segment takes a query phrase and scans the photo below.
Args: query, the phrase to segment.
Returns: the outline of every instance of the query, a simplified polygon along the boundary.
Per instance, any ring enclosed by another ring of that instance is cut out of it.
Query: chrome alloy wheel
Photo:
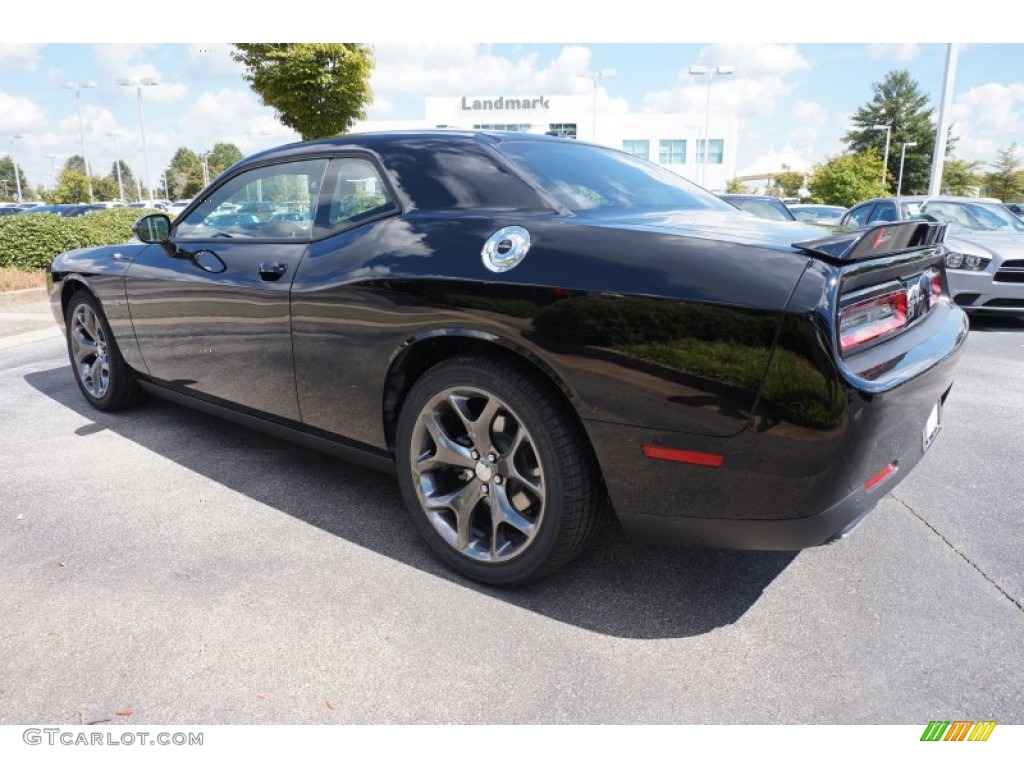
[[[460,553],[477,561],[493,563],[509,560],[525,552],[538,534],[545,510],[545,483],[533,437],[513,410],[501,398],[480,388],[463,386],[443,390],[427,402],[419,414],[412,432],[410,456],[413,484],[426,517],[445,541]]]
[[[90,396],[100,400],[107,392],[110,382],[110,361],[107,342],[102,326],[94,310],[88,304],[82,303],[75,309],[72,319],[70,334],[72,355],[79,380]]]

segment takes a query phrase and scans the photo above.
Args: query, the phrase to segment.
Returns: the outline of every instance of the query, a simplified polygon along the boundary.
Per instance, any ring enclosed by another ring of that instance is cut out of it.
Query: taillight
[[[845,353],[861,345],[904,327],[908,324],[907,301],[907,292],[901,284],[897,287],[861,300],[854,300],[841,308],[839,323],[839,331],[841,350]]]
[[[942,284],[941,273],[936,269],[932,274],[930,282],[930,295],[929,308],[933,307],[939,302],[942,291]]]

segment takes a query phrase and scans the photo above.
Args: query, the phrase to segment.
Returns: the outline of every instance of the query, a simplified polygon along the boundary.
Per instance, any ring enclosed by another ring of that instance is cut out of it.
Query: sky
[[[840,151],[851,113],[872,98],[872,85],[892,69],[907,68],[936,107],[940,100],[947,48],[946,43],[855,43],[828,39],[812,26],[786,33],[827,42],[761,42],[762,38],[786,39],[769,22],[762,26],[752,11],[744,25],[695,24],[730,42],[677,41],[649,19],[639,28],[652,39],[641,43],[608,41],[611,28],[631,39],[642,39],[630,22],[606,18],[591,27],[572,13],[535,11],[544,24],[522,24],[502,33],[537,43],[478,43],[490,26],[466,19],[456,10],[449,17],[463,19],[463,26],[438,27],[436,16],[429,19],[437,33],[424,34],[415,17],[401,14],[402,24],[389,25],[376,18],[346,21],[347,38],[375,45],[374,97],[368,119],[422,119],[424,96],[484,95],[507,92],[554,94],[591,93],[592,81],[579,74],[589,69],[613,69],[617,76],[601,80],[598,95],[603,107],[616,110],[705,112],[706,79],[686,74],[690,64],[734,65],[736,74],[714,80],[712,110],[734,111],[740,121],[737,166],[740,170],[764,153],[790,148],[812,164]],[[207,9],[204,25],[168,23],[147,28],[153,40],[127,28],[99,29],[95,9],[78,19],[72,9],[52,25],[0,28],[0,156],[11,153],[11,135],[22,135],[13,148],[32,185],[53,183],[52,169],[81,150],[75,92],[64,87],[69,82],[94,82],[97,87],[81,90],[81,105],[90,162],[96,172],[109,173],[113,164],[116,133],[119,153],[140,177],[145,174],[136,89],[116,84],[119,78],[157,78],[161,85],[142,89],[145,130],[154,178],[180,145],[202,152],[218,141],[234,142],[245,154],[298,139],[249,89],[227,43],[160,42],[160,35],[179,38],[188,26],[216,29],[216,10]],[[1013,142],[1024,145],[1024,43],[972,41],[961,37],[952,109],[957,157],[988,162]],[[918,31],[934,40],[951,39],[978,29],[958,22],[947,29]],[[846,30],[860,39],[883,39],[901,27],[897,18],[883,31]],[[262,30],[230,27],[234,39],[265,40],[269,30],[265,22]],[[629,7],[655,20],[659,6],[647,8],[642,1]],[[283,26],[280,39],[311,39]],[[177,17],[188,17],[188,2],[175,4]],[[686,25],[677,37],[693,36],[693,26]],[[525,4],[523,20],[530,21],[531,5]]]

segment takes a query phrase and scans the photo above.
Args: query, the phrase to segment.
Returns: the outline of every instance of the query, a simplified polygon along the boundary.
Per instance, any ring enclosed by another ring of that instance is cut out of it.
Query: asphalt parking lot
[[[394,480],[156,399],[122,415],[91,411],[73,383],[62,338],[35,308],[39,323],[8,317],[0,343],[3,490],[0,497],[0,723],[743,723],[925,723],[938,718],[1024,723],[1024,319],[976,320],[937,442],[917,468],[850,538],[838,545],[797,553],[747,553],[648,549],[609,530],[586,556],[537,586],[509,591],[485,588],[457,577],[434,560],[412,530]]]

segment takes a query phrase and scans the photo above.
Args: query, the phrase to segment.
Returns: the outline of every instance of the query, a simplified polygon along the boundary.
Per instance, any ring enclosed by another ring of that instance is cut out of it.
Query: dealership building
[[[550,131],[622,150],[660,165],[711,190],[722,191],[736,171],[737,121],[733,114],[711,113],[708,125],[708,152],[705,165],[705,113],[633,112],[596,110],[592,95],[496,94],[425,97],[424,119],[395,121],[366,121],[355,127],[356,131],[438,128],[472,129],[545,133]]]

